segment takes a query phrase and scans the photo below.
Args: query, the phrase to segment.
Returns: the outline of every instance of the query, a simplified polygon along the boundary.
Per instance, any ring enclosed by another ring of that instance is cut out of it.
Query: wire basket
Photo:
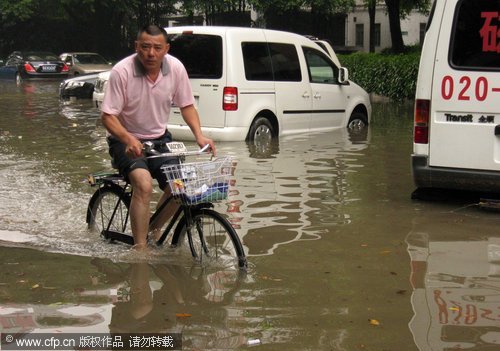
[[[234,172],[233,158],[229,155],[215,160],[209,161],[185,163],[163,166],[162,168],[167,178],[169,186],[175,198],[182,204],[191,205],[204,202],[215,202],[226,199],[228,195],[230,177]]]

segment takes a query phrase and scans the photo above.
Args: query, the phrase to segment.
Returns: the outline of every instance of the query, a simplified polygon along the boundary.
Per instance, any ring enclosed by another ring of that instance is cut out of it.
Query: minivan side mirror
[[[339,69],[339,73],[338,80],[340,84],[348,84],[349,82],[348,83],[349,78],[348,69],[344,67],[340,67]]]

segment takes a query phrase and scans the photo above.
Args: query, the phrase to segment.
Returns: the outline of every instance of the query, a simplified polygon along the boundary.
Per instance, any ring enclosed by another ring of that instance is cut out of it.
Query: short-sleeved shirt
[[[118,62],[111,71],[103,102],[101,107],[101,111],[108,114],[117,116],[121,123],[129,133],[140,139],[152,139],[160,137],[165,133],[172,103],[181,108],[194,104],[194,100],[188,75],[182,63],[174,57],[167,54],[163,59],[161,71],[155,83],[146,77],[146,73],[136,54],[133,54]]]

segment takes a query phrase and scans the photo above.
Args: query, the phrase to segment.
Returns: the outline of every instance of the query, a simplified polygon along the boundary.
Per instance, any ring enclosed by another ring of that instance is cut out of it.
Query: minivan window
[[[272,81],[273,79],[272,67],[270,55],[267,43],[261,42],[254,43],[248,42],[243,42],[242,47],[245,75],[246,79],[250,81]]]
[[[477,69],[500,70],[500,39],[498,35],[500,29],[498,25],[499,11],[499,1],[493,0],[461,0],[458,5],[455,14],[454,28],[450,48],[450,62],[451,66],[458,69]]]
[[[217,79],[222,77],[222,37],[217,35],[206,35],[187,33],[173,34],[168,35],[170,46],[169,54],[177,58],[183,63],[186,68],[189,78],[200,78]]]
[[[246,80],[275,81],[301,81],[302,79],[299,60],[296,48],[293,44],[257,42],[242,42],[242,48]]]
[[[303,49],[305,55],[309,73],[310,77],[310,83],[316,83],[331,84],[337,82],[337,76],[335,66],[327,59],[325,55],[317,50],[305,47]]]
[[[302,80],[298,55],[294,44],[269,43],[269,49],[270,51],[275,81],[300,81]]]

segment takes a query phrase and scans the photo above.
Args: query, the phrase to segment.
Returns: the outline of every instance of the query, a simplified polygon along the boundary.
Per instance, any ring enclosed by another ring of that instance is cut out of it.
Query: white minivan
[[[431,188],[452,189],[500,193],[500,0],[441,0],[434,2],[428,23],[422,51],[416,92],[412,165],[414,182],[418,189]]]
[[[348,79],[347,69],[339,67],[323,49],[305,36],[287,32],[253,28],[197,26],[166,28],[171,46],[170,53],[181,60],[188,71],[204,134],[216,140],[229,141],[257,140],[286,135],[333,130],[337,128],[363,128],[370,122],[371,108],[368,94],[360,87]],[[168,127],[176,139],[190,140],[192,136],[181,116],[178,108],[173,108]]]

